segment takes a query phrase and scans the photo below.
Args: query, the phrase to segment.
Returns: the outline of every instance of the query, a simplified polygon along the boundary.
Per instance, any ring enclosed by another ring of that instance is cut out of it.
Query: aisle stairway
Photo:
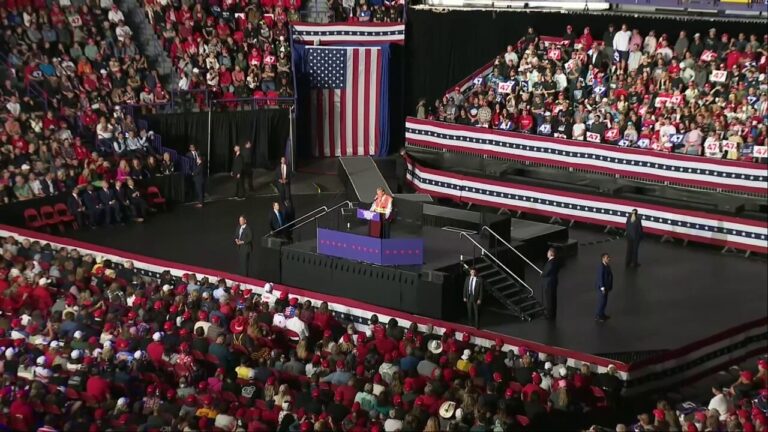
[[[309,0],[301,13],[302,21],[317,23],[328,23],[330,19],[328,19],[330,10],[328,6],[328,0]]]
[[[530,290],[492,260],[483,255],[474,260],[474,266],[477,271],[479,276],[483,279],[486,295],[490,294],[494,297],[512,314],[520,318],[521,320],[530,321],[536,318],[543,316],[544,308]]]
[[[147,59],[151,67],[158,70],[166,85],[168,85],[173,71],[173,65],[147,18],[146,14],[137,0],[120,0],[119,7],[123,13],[127,23],[133,32],[133,38],[137,46]]]

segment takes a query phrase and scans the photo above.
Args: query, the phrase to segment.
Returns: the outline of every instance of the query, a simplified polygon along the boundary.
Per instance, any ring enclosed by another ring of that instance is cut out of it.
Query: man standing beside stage
[[[378,187],[376,191],[376,196],[370,210],[380,214],[381,222],[381,238],[389,238],[389,225],[392,209],[393,199],[390,195],[386,194],[383,187]]]
[[[286,223],[285,216],[283,212],[280,208],[280,204],[277,202],[273,202],[271,215],[270,216],[270,229],[273,233],[283,227]],[[280,233],[281,236],[284,233]]]
[[[547,261],[542,269],[541,278],[543,293],[543,300],[546,312],[546,318],[549,320],[555,320],[557,312],[557,298],[558,274],[560,270],[560,266],[556,256],[556,250],[553,248],[549,248],[547,255]]]
[[[613,275],[610,265],[611,257],[606,253],[601,254],[601,263],[598,269],[596,283],[596,287],[598,291],[598,306],[595,320],[599,322],[603,322],[610,318],[606,313],[608,297],[613,288]]]
[[[249,263],[252,246],[252,232],[250,228],[247,224],[247,218],[242,214],[239,218],[239,226],[236,233],[235,242],[237,249],[239,261],[239,272],[246,277],[249,276]]]
[[[483,280],[478,276],[475,268],[470,268],[470,275],[466,278],[463,291],[463,299],[467,306],[468,320],[469,324],[474,326],[475,328],[479,328],[479,316],[478,312],[483,298]]]
[[[244,178],[244,159],[242,155],[240,150],[240,146],[236,145],[234,148],[234,155],[232,165],[231,175],[236,178],[236,189],[234,199],[241,200],[245,199]]]
[[[626,219],[626,237],[627,245],[626,258],[625,267],[633,266],[638,268],[640,265],[638,261],[639,246],[643,236],[643,229],[641,219],[637,209],[633,209]]]
[[[284,202],[290,198],[291,174],[289,166],[287,165],[287,161],[285,157],[281,157],[280,162],[276,170],[276,187],[278,191],[280,197],[280,201]]]

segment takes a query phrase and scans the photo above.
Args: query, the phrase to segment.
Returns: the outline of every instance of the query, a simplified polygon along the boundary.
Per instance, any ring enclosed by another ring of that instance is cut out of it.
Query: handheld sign
[[[503,83],[499,83],[498,86],[498,92],[501,93],[511,93],[512,91],[512,83],[510,82],[505,82]]]
[[[710,76],[710,81],[715,82],[725,82],[727,78],[727,71],[717,70],[713,70]]]
[[[763,158],[768,157],[768,146],[754,146],[753,149],[753,157],[758,158]]]
[[[587,132],[586,135],[587,141],[598,143],[600,142],[600,135],[596,133],[591,132]]]

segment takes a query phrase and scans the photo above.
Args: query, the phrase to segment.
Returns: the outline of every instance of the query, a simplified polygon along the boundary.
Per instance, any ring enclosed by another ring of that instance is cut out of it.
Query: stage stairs
[[[494,297],[512,314],[520,318],[521,320],[530,321],[544,315],[544,308],[527,286],[519,282],[511,275],[504,270],[491,259],[484,254],[474,260],[474,266],[484,283],[486,295],[490,294]]]

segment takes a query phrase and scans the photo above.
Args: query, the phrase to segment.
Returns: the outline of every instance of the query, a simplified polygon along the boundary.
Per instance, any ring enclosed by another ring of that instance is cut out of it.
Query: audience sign
[[[586,135],[587,141],[599,143],[601,141],[600,136],[600,134],[591,132],[587,132]]]
[[[631,142],[630,141],[626,139],[623,139],[619,141],[618,144],[620,147],[627,147],[631,146]]]
[[[512,91],[512,82],[504,82],[498,84],[498,92],[501,93],[511,93]]]
[[[620,136],[620,132],[618,128],[617,127],[613,127],[605,131],[605,137],[606,141],[611,142],[616,141]]]
[[[768,157],[768,146],[754,146],[753,149],[753,157],[758,158],[764,158]]]
[[[726,140],[722,140],[722,149],[725,151],[732,151],[737,149],[737,143],[733,141]]]
[[[560,49],[556,48],[550,48],[547,52],[547,56],[549,59],[557,61],[561,59],[562,53]]]
[[[704,143],[705,155],[709,157],[721,157],[720,143],[717,139],[713,137],[708,137]]]
[[[479,77],[475,78],[474,81],[473,81],[475,85],[482,85],[483,81],[483,79],[482,77]]]
[[[671,101],[671,95],[667,93],[661,93],[656,97],[655,102],[655,107],[666,107],[668,103],[672,102]]]
[[[643,148],[649,148],[650,146],[650,139],[646,138],[640,138],[637,143],[638,147]]]
[[[701,55],[700,57],[700,61],[705,63],[713,61],[717,59],[717,54],[715,51],[709,50],[704,50]]]
[[[727,78],[727,71],[717,70],[711,72],[710,79],[710,81],[715,82],[725,82]]]

